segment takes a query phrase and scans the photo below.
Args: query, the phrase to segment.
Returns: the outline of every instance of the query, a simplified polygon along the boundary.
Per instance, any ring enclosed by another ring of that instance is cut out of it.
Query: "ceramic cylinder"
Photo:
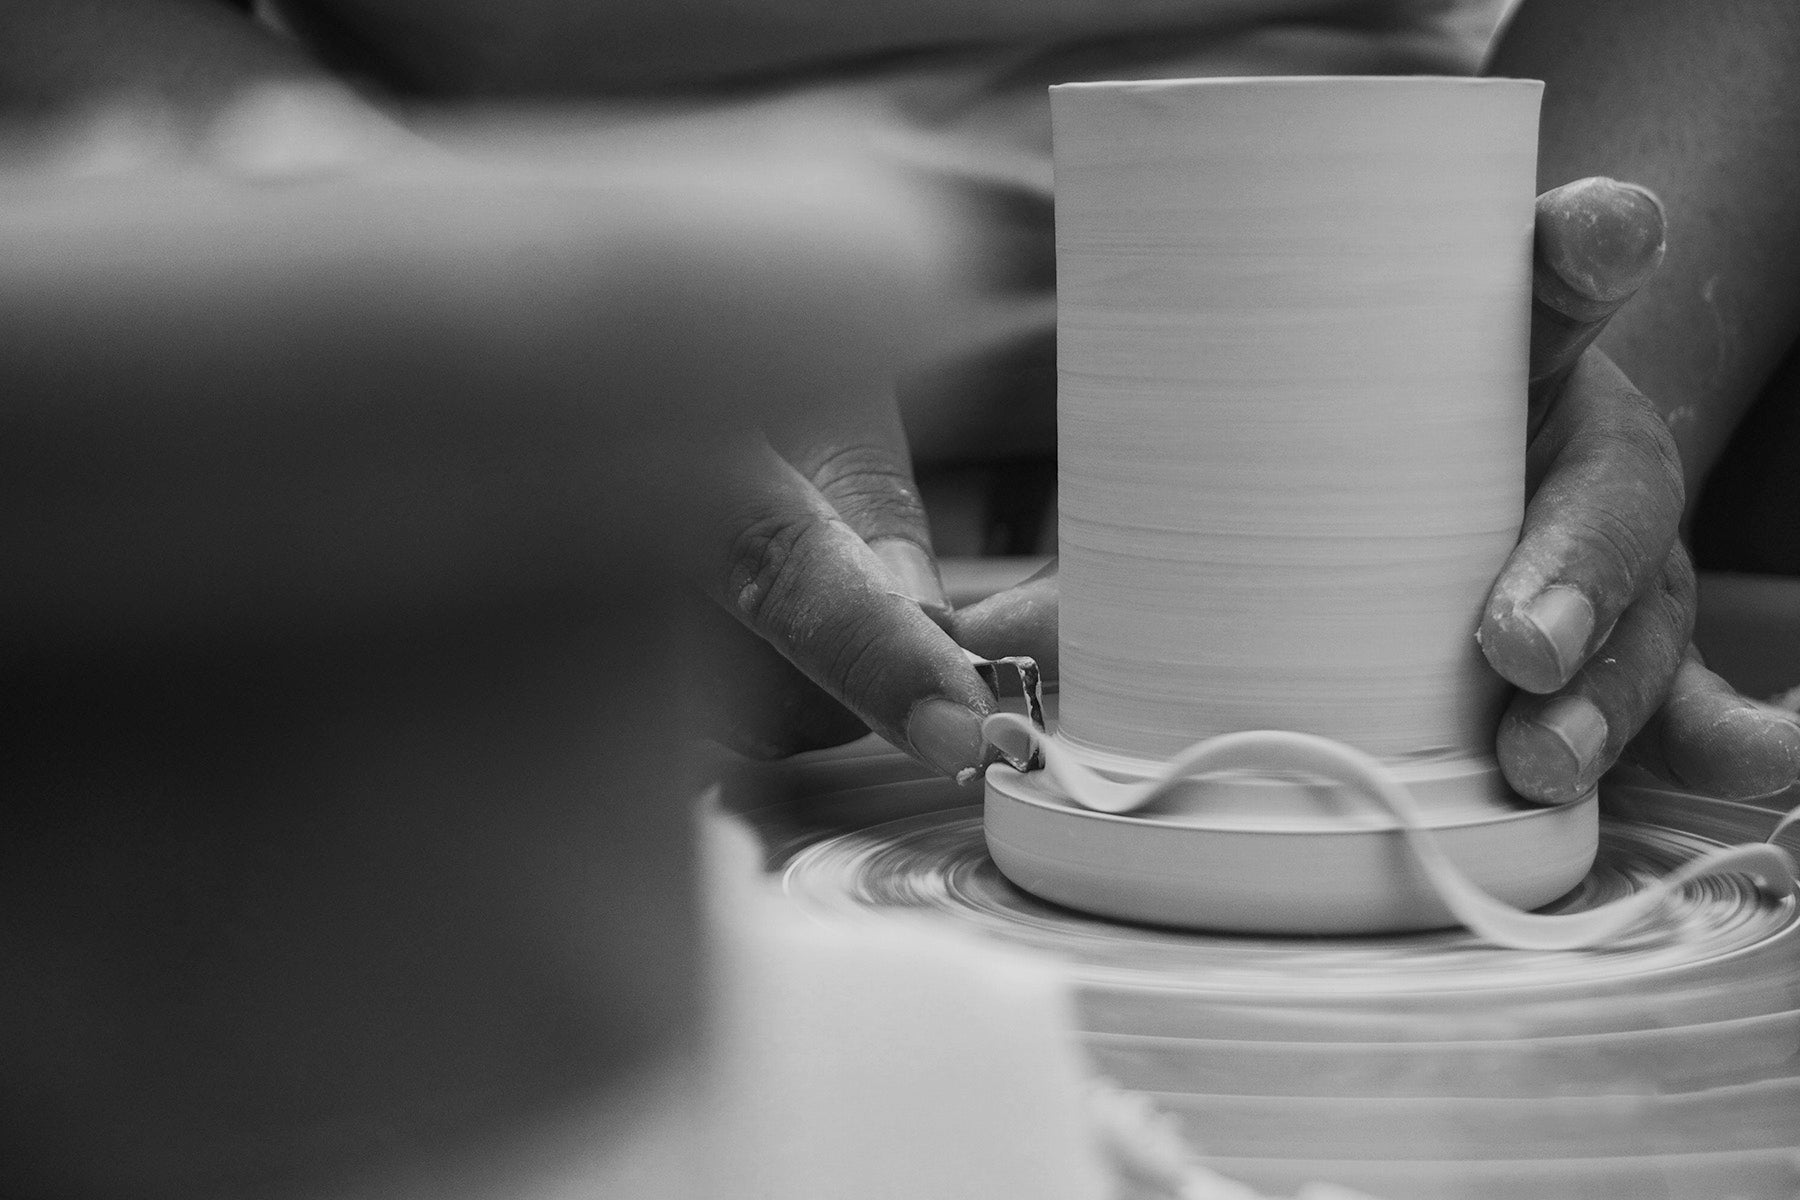
[[[1061,737],[1093,761],[1161,759],[1204,737],[1238,729],[1277,728],[1325,734],[1392,761],[1488,757],[1506,689],[1484,662],[1473,637],[1488,590],[1517,538],[1522,512],[1538,82],[1414,77],[1202,80],[1073,84],[1051,88],[1056,184],[1061,591]]]

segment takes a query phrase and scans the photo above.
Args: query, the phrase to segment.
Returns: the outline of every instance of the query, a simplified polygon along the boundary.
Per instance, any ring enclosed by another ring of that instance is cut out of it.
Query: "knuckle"
[[[1625,515],[1607,508],[1595,507],[1584,511],[1575,524],[1575,542],[1590,560],[1596,574],[1608,579],[1612,587],[1626,593],[1631,591],[1630,581],[1642,578],[1642,567],[1654,561],[1653,550],[1643,530]]]
[[[1665,587],[1680,600],[1693,601],[1697,595],[1697,576],[1692,560],[1684,545],[1678,542],[1671,551],[1664,565],[1662,578]]]
[[[1678,445],[1673,433],[1650,399],[1634,389],[1627,389],[1621,398],[1620,410],[1623,428],[1621,436],[1673,497],[1678,508],[1685,503],[1684,476]]]
[[[1672,434],[1646,398],[1635,392],[1621,392],[1594,424],[1588,441],[1590,453],[1629,464],[1648,482],[1652,480],[1678,484],[1680,475],[1678,456]]]
[[[803,572],[816,525],[772,516],[750,520],[733,534],[728,545],[725,595],[736,613],[756,629],[777,633],[786,620],[786,611],[791,602],[796,576]]]
[[[859,445],[840,448],[823,458],[810,473],[813,483],[841,513],[880,516],[899,521],[922,521],[924,510],[909,467],[882,448]]]
[[[1622,618],[1614,637],[1608,638],[1607,667],[1594,681],[1606,700],[1606,708],[1617,713],[1620,735],[1631,734],[1658,709],[1675,685],[1682,668],[1691,633],[1693,606],[1683,593],[1691,594],[1691,582],[1684,582],[1673,553],[1648,590]]]
[[[735,536],[725,595],[738,616],[835,698],[875,696],[893,668],[894,650],[891,624],[875,618],[849,567],[840,561],[838,541],[855,537],[840,522],[823,520],[800,521],[772,519],[749,523]]]
[[[1668,556],[1657,579],[1657,594],[1668,615],[1669,624],[1683,653],[1692,635],[1697,609],[1697,583],[1694,569],[1686,550],[1678,544]]]
[[[1628,402],[1613,408],[1567,448],[1566,473],[1554,494],[1570,515],[1572,534],[1582,553],[1597,556],[1596,565],[1607,574],[1617,574],[1632,592],[1655,581],[1651,578],[1678,545],[1679,522],[1684,503],[1682,473],[1673,437],[1648,402],[1633,392]]]

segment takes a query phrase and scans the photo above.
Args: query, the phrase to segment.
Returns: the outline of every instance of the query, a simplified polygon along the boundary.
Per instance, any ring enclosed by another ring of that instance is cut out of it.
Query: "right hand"
[[[994,699],[948,632],[963,628],[945,600],[893,390],[873,385],[795,420],[770,422],[732,444],[721,458],[705,558],[696,575],[712,603],[703,655],[714,735],[740,751],[768,758],[846,741],[872,729],[941,774],[967,780],[989,759],[979,728]],[[936,353],[915,355],[912,379],[926,382],[909,394],[909,420],[935,437],[934,449],[954,454],[976,445],[1011,444],[1020,433],[1017,404],[990,405],[971,416],[969,370],[985,385],[995,376],[981,367],[1041,341],[1049,326],[1048,192],[1026,173],[959,151],[953,143],[876,126],[894,188],[923,206],[941,258],[933,274]]]
[[[716,735],[733,748],[758,757],[774,757],[849,740],[870,728],[939,773],[964,781],[977,775],[985,756],[980,724],[993,698],[942,625],[951,620],[897,416],[890,400],[873,398],[806,421],[747,433],[723,450],[705,537],[709,548],[697,576],[705,593],[732,621],[709,620],[703,651]]]

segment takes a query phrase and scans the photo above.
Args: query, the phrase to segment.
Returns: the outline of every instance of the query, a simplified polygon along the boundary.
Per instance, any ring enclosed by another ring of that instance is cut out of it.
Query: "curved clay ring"
[[[1286,731],[1248,731],[1205,740],[1174,758],[1152,777],[1129,782],[1112,781],[1083,765],[1063,746],[1016,714],[1000,713],[989,717],[983,728],[990,736],[1031,737],[1045,759],[1044,775],[1081,808],[1106,820],[1144,820],[1123,815],[1143,810],[1183,780],[1228,771],[1323,777],[1373,801],[1394,824],[1384,833],[1399,835],[1443,908],[1457,922],[1491,943],[1516,949],[1557,950],[1585,948],[1611,941],[1642,923],[1688,881],[1725,872],[1749,874],[1763,891],[1779,897],[1795,894],[1795,862],[1785,850],[1768,843],[1718,848],[1693,860],[1638,893],[1588,911],[1550,915],[1528,912],[1478,886],[1444,847],[1407,790],[1381,761],[1348,745],[1320,736]],[[1042,869],[1042,856],[1016,855],[1006,836],[1007,820],[996,821],[996,790],[1002,810],[1017,796],[1017,772],[991,768],[988,805],[990,849],[1004,872],[1026,890],[1082,908],[1093,907],[1063,895],[1046,895]],[[1006,860],[1036,857],[1039,876],[1030,883],[1012,873]],[[1308,881],[1280,875],[1278,869],[1269,880],[1287,889]],[[1313,834],[1312,838],[1354,838],[1368,831],[1348,830],[1341,834]],[[1330,879],[1317,889],[1330,900]],[[1800,818],[1798,809],[1776,828]],[[1139,919],[1158,919],[1159,913],[1144,913]]]

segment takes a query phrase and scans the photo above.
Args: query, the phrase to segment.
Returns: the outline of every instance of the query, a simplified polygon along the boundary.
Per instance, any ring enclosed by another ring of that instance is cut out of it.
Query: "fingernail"
[[[1548,587],[1530,602],[1521,615],[1537,636],[1536,650],[1542,657],[1541,668],[1548,686],[1542,688],[1528,687],[1530,691],[1550,691],[1566,682],[1580,666],[1595,625],[1595,613],[1586,596],[1571,586]]]
[[[1800,731],[1800,714],[1781,708],[1761,705],[1755,705],[1754,709],[1761,728],[1768,730],[1776,738],[1787,738]]]
[[[951,610],[937,567],[925,550],[917,544],[904,538],[890,537],[871,543],[871,548],[896,582],[898,589],[936,619],[948,616]]]
[[[1635,184],[1597,177],[1571,182],[1546,195],[1569,218],[1540,229],[1537,254],[1562,286],[1538,297],[1573,319],[1587,321],[1609,312],[1648,281],[1664,255],[1665,216],[1660,200],[1651,191]]]
[[[1564,584],[1544,589],[1526,605],[1508,612],[1505,608],[1490,613],[1476,637],[1489,661],[1502,676],[1527,692],[1551,694],[1565,684],[1579,668],[1595,627],[1595,613],[1584,594]]]
[[[1608,723],[1603,713],[1592,702],[1581,696],[1563,696],[1553,700],[1542,709],[1536,719],[1538,724],[1559,740],[1571,758],[1576,776],[1585,775],[1598,761],[1608,737]]]
[[[1631,198],[1635,210],[1628,224],[1630,232],[1637,236],[1626,239],[1627,260],[1642,271],[1652,268],[1659,262],[1664,250],[1664,234],[1666,230],[1666,209],[1658,196],[1648,188],[1635,183],[1614,181],[1617,188]]]
[[[1591,701],[1579,696],[1562,696],[1547,703],[1534,718],[1515,726],[1509,777],[1517,790],[1531,798],[1561,804],[1579,798],[1593,785],[1608,736],[1608,725],[1605,717]]]
[[[932,698],[917,702],[909,715],[906,731],[908,741],[915,753],[938,771],[964,783],[980,772],[984,748],[981,717],[968,707],[944,698]]]

